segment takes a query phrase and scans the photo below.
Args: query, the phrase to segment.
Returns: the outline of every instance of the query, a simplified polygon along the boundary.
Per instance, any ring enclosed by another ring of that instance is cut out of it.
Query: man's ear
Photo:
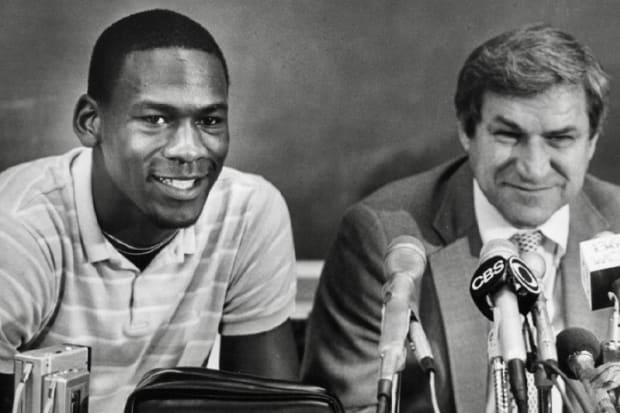
[[[78,100],[75,107],[73,117],[73,128],[81,143],[87,147],[94,147],[100,142],[100,108],[96,101],[86,94],[83,94]]]
[[[467,153],[469,152],[470,142],[471,144],[471,139],[467,134],[464,129],[464,127],[463,122],[459,120],[458,122],[457,120],[457,128],[459,140],[462,146]]]

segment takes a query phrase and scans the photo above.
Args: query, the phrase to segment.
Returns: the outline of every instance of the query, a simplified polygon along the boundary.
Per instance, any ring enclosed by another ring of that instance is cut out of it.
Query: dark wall
[[[346,207],[376,187],[395,178],[430,167],[460,152],[456,138],[452,99],[456,75],[467,54],[481,42],[502,31],[530,22],[545,21],[568,31],[591,47],[613,78],[620,79],[620,10],[617,0],[510,1],[360,0],[269,0],[86,1],[82,0],[38,1],[1,0],[0,11],[0,168],[45,155],[61,153],[79,144],[71,129],[71,116],[75,100],[85,89],[88,58],[96,37],[108,24],[129,13],[157,6],[172,8],[191,16],[209,28],[224,50],[231,70],[231,149],[228,165],[263,175],[283,191],[291,212],[299,258],[322,258]],[[611,99],[612,110],[591,169],[600,176],[620,184],[616,156],[618,145],[615,135],[620,128],[620,85],[613,84]]]

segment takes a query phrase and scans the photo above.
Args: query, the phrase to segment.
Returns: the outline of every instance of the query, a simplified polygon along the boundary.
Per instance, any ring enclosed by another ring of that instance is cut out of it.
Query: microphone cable
[[[50,384],[50,386],[48,390],[47,399],[43,409],[43,413],[51,413],[54,406],[55,397],[56,393],[56,380],[52,380]]]
[[[566,391],[561,386],[557,375],[554,375],[551,379],[551,380],[556,388],[560,394],[566,411],[568,411],[568,413],[574,413],[574,409],[568,398]]]
[[[544,367],[550,369],[562,378],[566,386],[576,398],[582,410],[587,413],[593,413],[592,408],[588,401],[583,398],[583,395],[578,389],[575,382],[568,378],[568,376],[557,366],[553,363],[550,363],[546,361],[539,361]],[[574,411],[574,410],[565,394],[557,383],[557,377],[554,381],[554,383],[559,390],[561,394],[565,404],[569,410]]]
[[[14,398],[13,404],[12,413],[16,413],[19,411],[19,407],[22,401],[24,388],[31,375],[33,368],[33,363],[26,363],[23,368],[22,373],[22,377],[19,383],[16,388]]]
[[[440,413],[440,410],[439,405],[437,400],[436,385],[436,376],[434,371],[430,369],[429,374],[429,383],[431,396],[431,400],[433,411],[435,413]]]

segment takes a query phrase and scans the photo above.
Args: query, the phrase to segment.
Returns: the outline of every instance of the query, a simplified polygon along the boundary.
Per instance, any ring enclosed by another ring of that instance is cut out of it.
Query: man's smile
[[[537,193],[549,190],[555,187],[555,185],[535,185],[508,183],[504,183],[505,186],[518,191],[522,192],[533,193]]]
[[[189,189],[197,185],[200,179],[192,178],[175,178],[163,177],[155,175],[155,179],[165,185],[173,187],[178,189],[185,190]]]
[[[195,199],[205,190],[209,175],[208,174],[202,177],[172,177],[168,176],[152,175],[153,179],[157,187],[162,192],[168,197],[183,201]]]

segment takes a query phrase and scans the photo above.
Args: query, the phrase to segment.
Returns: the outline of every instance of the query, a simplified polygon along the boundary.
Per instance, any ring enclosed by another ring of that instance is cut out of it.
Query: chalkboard
[[[592,48],[614,80],[620,78],[620,8],[616,0],[513,1],[357,0],[266,0],[86,1],[82,0],[42,1],[0,1],[0,146],[0,169],[41,156],[61,153],[79,144],[72,131],[71,118],[75,100],[85,90],[88,61],[96,37],[110,23],[130,13],[154,7],[166,7],[185,13],[204,24],[219,42],[227,58],[231,75],[231,149],[227,165],[265,176],[281,190],[290,207],[298,258],[323,258],[346,207],[388,181],[429,168],[461,152],[456,137],[452,100],[457,73],[470,50],[491,36],[529,22],[543,21],[567,30]],[[611,112],[591,170],[604,178],[620,184],[616,156],[618,149],[615,134],[620,127],[620,85],[612,83]]]

